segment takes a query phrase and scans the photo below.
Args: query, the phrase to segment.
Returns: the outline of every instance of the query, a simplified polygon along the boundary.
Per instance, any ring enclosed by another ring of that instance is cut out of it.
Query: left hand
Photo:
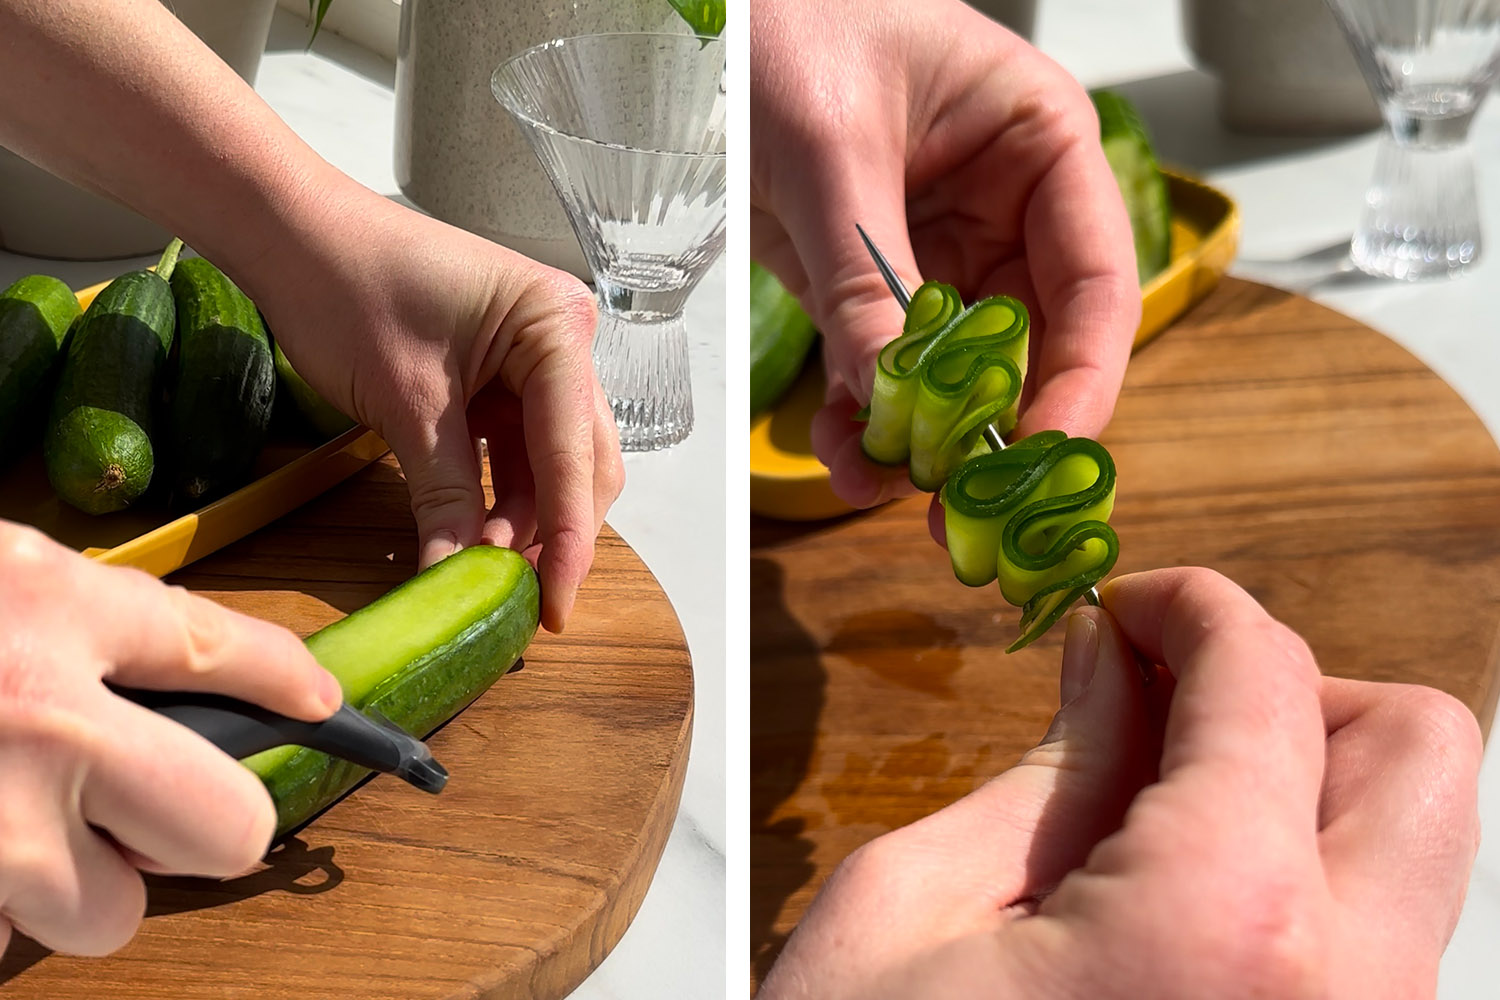
[[[1048,428],[1097,437],[1113,411],[1139,315],[1140,299],[1130,226],[1116,182],[1100,147],[1097,117],[1083,88],[1060,67],[1024,41],[959,0],[757,0],[751,5],[752,252],[799,298],[824,335],[829,394],[812,427],[815,452],[830,469],[834,490],[849,503],[865,507],[914,491],[903,468],[880,467],[862,456],[854,413],[870,399],[877,353],[901,330],[902,316],[853,227],[859,221],[913,290],[920,275],[955,284],[967,300],[1003,292],[1024,301],[1032,315],[1032,361],[1017,436]]]
[[[383,198],[331,171],[314,207],[303,202],[293,214],[296,236],[274,255],[231,274],[261,307],[275,336],[301,375],[332,404],[381,435],[391,445],[408,480],[424,568],[460,548],[483,542],[523,550],[536,562],[542,585],[542,625],[560,632],[589,567],[606,512],[622,490],[624,473],[614,421],[591,364],[596,306],[587,288],[575,278]],[[480,478],[479,439],[487,444],[495,503],[487,510]]]

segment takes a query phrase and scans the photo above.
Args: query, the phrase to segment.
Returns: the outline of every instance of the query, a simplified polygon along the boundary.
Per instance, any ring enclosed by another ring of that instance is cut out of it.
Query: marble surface
[[[721,260],[689,301],[688,316],[696,427],[686,442],[666,452],[626,456],[627,487],[608,519],[660,580],[681,620],[692,654],[696,692],[694,733],[680,811],[652,885],[635,920],[618,946],[572,995],[577,1000],[653,1000],[660,997],[708,997],[722,994],[725,962],[725,843],[724,514],[725,269]],[[256,85],[259,93],[321,155],[373,190],[394,196],[398,190],[393,172],[394,68],[391,63],[330,34],[322,34],[311,52],[304,51],[305,28],[301,20],[279,9]],[[81,288],[146,263],[149,259],[93,263],[48,262],[0,252],[0,288],[26,273],[49,272]]]
[[[1194,68],[1182,37],[1178,4],[1154,0],[1046,0],[1039,11],[1036,44],[1088,86],[1111,86],[1135,100],[1154,133],[1164,161],[1198,172],[1238,201],[1244,222],[1242,245],[1233,274],[1295,290],[1370,325],[1404,346],[1451,384],[1481,417],[1493,435],[1500,435],[1500,333],[1495,302],[1500,286],[1500,102],[1490,99],[1472,129],[1484,234],[1490,244],[1479,264],[1458,280],[1411,284],[1381,282],[1350,271],[1344,260],[1348,240],[1360,212],[1365,185],[1373,169],[1377,132],[1351,137],[1283,139],[1234,135],[1220,127],[1215,112],[1215,80]],[[1480,809],[1488,837],[1482,845],[1459,926],[1441,966],[1439,1000],[1477,1000],[1497,995],[1494,942],[1500,937],[1500,755],[1492,740],[1481,775]]]

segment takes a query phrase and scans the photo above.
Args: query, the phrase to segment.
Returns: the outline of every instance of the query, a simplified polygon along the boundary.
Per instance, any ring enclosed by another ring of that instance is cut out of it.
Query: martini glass
[[[693,414],[683,310],[688,296],[725,245],[725,46],[721,40],[683,34],[620,33],[556,39],[526,50],[501,65],[492,76],[491,91],[521,128],[559,194],[593,275],[600,312],[592,357],[627,452],[655,450],[680,442],[692,430]]]
[[[1480,257],[1481,237],[1469,128],[1477,111],[1500,72],[1500,0],[1326,0],[1350,42],[1367,83],[1380,106],[1387,126],[1380,140],[1374,176],[1366,192],[1364,210],[1350,247],[1353,262],[1369,274],[1407,280],[1460,275]]]

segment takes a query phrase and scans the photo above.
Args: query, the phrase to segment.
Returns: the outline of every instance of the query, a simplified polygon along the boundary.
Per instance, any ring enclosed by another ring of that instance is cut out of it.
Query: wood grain
[[[1113,422],[1104,437],[1118,464],[1119,573],[1176,565],[1209,565],[1235,580],[1307,639],[1327,674],[1431,684],[1462,699],[1488,729],[1495,707],[1500,588],[1500,453],[1482,424],[1451,389],[1403,349],[1348,317],[1271,288],[1228,279],[1185,320],[1134,356]],[[972,590],[957,583],[926,528],[926,497],[811,527],[752,521],[751,944],[756,979],[762,977],[817,889],[839,861],[864,842],[949,804],[1010,765],[1044,733],[1057,704],[1060,629],[1018,655],[1004,655],[1019,616],[992,587]]]
[[[566,633],[537,636],[524,663],[432,738],[429,746],[452,775],[442,796],[430,797],[389,776],[371,779],[272,852],[264,869],[228,882],[150,878],[149,916],[136,940],[108,960],[84,960],[49,954],[23,938],[13,943],[0,966],[5,996],[46,1000],[252,998],[551,1000],[569,993],[617,942],[641,903],[677,813],[692,718],[692,675],[684,636],[663,591],[632,550],[607,528]],[[170,578],[231,607],[278,622],[304,635],[364,605],[409,577],[417,554],[405,483],[389,456],[317,502]]]

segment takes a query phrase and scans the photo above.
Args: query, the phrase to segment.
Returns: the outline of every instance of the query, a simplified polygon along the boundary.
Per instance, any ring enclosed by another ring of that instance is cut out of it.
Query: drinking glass
[[[722,40],[683,34],[617,33],[556,39],[526,50],[501,65],[491,77],[492,92],[521,128],[557,190],[593,275],[600,311],[594,349],[595,366],[619,428],[622,450],[653,451],[679,442],[692,430],[693,414],[683,310],[689,294],[725,246],[725,48]]]
[[[1326,0],[1350,42],[1367,83],[1380,106],[1386,123],[1360,222],[1351,242],[1351,258],[1360,269],[1375,275],[1409,280],[1462,274],[1480,256],[1481,236],[1468,127],[1500,71],[1500,0]]]

